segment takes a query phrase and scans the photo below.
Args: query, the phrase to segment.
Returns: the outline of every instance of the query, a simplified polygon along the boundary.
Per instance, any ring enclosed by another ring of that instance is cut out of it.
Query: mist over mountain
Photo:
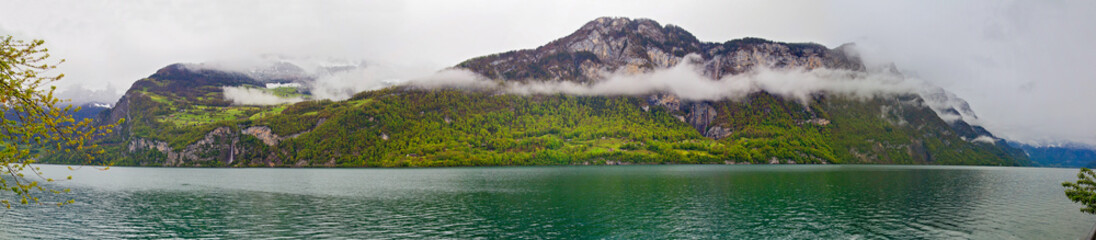
[[[424,74],[408,74],[399,79],[424,76],[473,56],[539,46],[572,33],[592,19],[602,16],[640,16],[679,26],[701,40],[720,42],[752,36],[787,42],[816,42],[830,48],[854,41],[867,68],[894,62],[901,73],[928,81],[969,101],[984,126],[996,135],[1035,145],[1053,145],[1075,143],[1096,146],[1096,127],[1087,120],[1096,117],[1096,109],[1070,107],[1070,102],[1096,102],[1091,92],[1096,86],[1096,70],[1087,67],[1096,51],[1087,40],[1095,37],[1094,3],[1082,1],[939,2],[931,4],[915,1],[797,3],[718,1],[647,2],[613,1],[593,2],[494,2],[475,9],[491,13],[470,15],[454,9],[468,5],[460,2],[359,2],[323,1],[310,4],[322,9],[355,9],[351,11],[300,11],[300,3],[289,2],[260,6],[247,2],[196,2],[185,4],[154,2],[139,4],[106,1],[76,2],[12,2],[13,7],[0,9],[0,31],[25,39],[44,39],[57,57],[68,59],[58,70],[68,75],[57,86],[66,90],[80,84],[87,90],[101,90],[112,84],[109,103],[121,96],[129,85],[162,67],[177,62],[201,62],[269,55],[330,57],[353,60],[368,59],[371,66],[400,65],[422,68]],[[264,13],[260,17],[237,13]]]
[[[744,38],[721,43],[701,42],[690,33],[674,25],[663,26],[654,20],[602,17],[588,23],[572,34],[534,49],[512,51],[472,59],[458,64],[457,68],[470,70],[506,86],[507,91],[521,93],[559,93],[593,95],[646,94],[668,92],[681,99],[706,100],[741,99],[750,93],[765,92],[805,102],[820,93],[867,97],[916,94],[943,119],[973,138],[986,137],[992,141],[999,140],[980,127],[978,118],[967,102],[954,94],[922,80],[902,75],[893,64],[870,69],[862,63],[854,44],[845,44],[833,49],[814,43],[782,43],[756,38]]]
[[[381,64],[372,64],[362,60],[349,60],[334,58],[300,57],[268,55],[252,59],[242,59],[195,64],[187,64],[187,68],[225,71],[242,73],[260,83],[267,84],[296,84],[300,86],[300,91],[320,99],[343,100],[358,92],[378,89],[396,84],[409,74],[415,74],[423,71]],[[246,99],[242,96],[237,98]]]
[[[65,88],[59,88],[56,95],[61,99],[69,100],[70,103],[80,105],[90,103],[108,103],[117,101],[122,94],[116,87],[108,84],[101,89],[92,90],[85,86],[81,85],[77,85]]]
[[[422,74],[359,61],[276,58],[259,61],[170,65],[135,83],[111,110],[100,113],[99,122],[106,123],[127,119],[112,135],[99,140],[118,164],[170,166],[428,166],[660,163],[863,163],[1029,165],[1027,156],[979,126],[971,108],[954,94],[888,67],[866,67],[851,43],[831,49],[814,43],[784,43],[756,38],[745,38],[719,43],[701,42],[683,29],[648,19],[605,18],[590,21],[573,33],[535,49],[518,50],[469,59],[452,68]],[[51,160],[65,162],[63,156]]]

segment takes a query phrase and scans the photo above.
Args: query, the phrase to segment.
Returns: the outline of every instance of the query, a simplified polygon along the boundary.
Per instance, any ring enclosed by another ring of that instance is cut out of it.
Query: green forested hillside
[[[405,88],[391,88],[361,93],[346,101],[312,101],[270,107],[189,105],[183,113],[171,102],[160,101],[155,93],[142,92],[132,99],[131,121],[121,133],[104,139],[101,144],[110,155],[100,158],[124,165],[165,165],[166,152],[151,148],[130,148],[136,138],[164,142],[174,151],[183,151],[218,127],[225,127],[235,134],[250,126],[266,126],[279,137],[298,135],[269,146],[253,135],[237,134],[231,163],[219,156],[206,156],[207,160],[181,161],[167,165],[190,166],[334,166],[356,167],[541,165],[641,163],[877,163],[1025,165],[1025,161],[993,144],[966,142],[950,132],[947,125],[926,108],[910,106],[900,111],[880,112],[884,106],[903,106],[899,100],[873,100],[817,99],[807,106],[763,93],[755,94],[744,101],[721,101],[712,103],[720,114],[715,124],[731,128],[731,135],[719,140],[707,138],[665,108],[649,105],[643,98],[626,96],[514,95],[453,90],[417,90]],[[205,109],[207,117],[188,117],[194,109]],[[73,163],[63,157],[53,157],[51,161]],[[827,124],[809,121],[826,118]]]

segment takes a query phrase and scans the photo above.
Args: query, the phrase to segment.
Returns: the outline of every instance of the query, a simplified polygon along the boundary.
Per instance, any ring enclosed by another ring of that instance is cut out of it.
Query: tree
[[[1078,180],[1075,182],[1063,182],[1062,185],[1068,189],[1064,190],[1067,197],[1074,202],[1082,203],[1084,206],[1079,211],[1092,214],[1096,214],[1096,181],[1093,180],[1096,175],[1091,169],[1086,168],[1082,168],[1078,174]]]
[[[51,63],[43,40],[23,41],[14,39],[10,36],[0,37],[0,111],[4,114],[0,128],[0,192],[14,192],[14,197],[20,204],[46,204],[39,197],[43,194],[67,192],[68,189],[59,190],[51,188],[48,183],[56,180],[44,177],[38,168],[31,165],[40,155],[61,151],[84,156],[90,162],[100,150],[96,151],[96,145],[85,145],[94,137],[109,133],[112,125],[93,126],[91,119],[75,120],[71,114],[80,111],[79,107],[74,108],[70,105],[61,107],[65,101],[54,96],[55,87],[50,84],[61,79],[63,74],[51,75],[50,71],[65,60],[61,60]],[[10,209],[13,202],[8,199],[0,199],[0,205]],[[73,200],[55,202],[59,207]]]

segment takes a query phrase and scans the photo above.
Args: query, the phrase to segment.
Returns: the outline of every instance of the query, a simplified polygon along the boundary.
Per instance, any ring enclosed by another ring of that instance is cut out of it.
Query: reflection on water
[[[116,168],[102,172],[90,169],[73,172],[76,181],[62,183],[71,188],[78,203],[64,207],[21,207],[6,211],[0,221],[0,238],[265,238],[288,237],[321,238],[506,238],[529,237],[566,238],[926,238],[1024,239],[1065,239],[1082,237],[1096,222],[1096,218],[1080,213],[1064,196],[1059,183],[1073,179],[1076,169],[895,166],[678,166],[547,167],[410,169],[228,169]],[[44,166],[46,171],[58,174],[71,173],[57,166]]]

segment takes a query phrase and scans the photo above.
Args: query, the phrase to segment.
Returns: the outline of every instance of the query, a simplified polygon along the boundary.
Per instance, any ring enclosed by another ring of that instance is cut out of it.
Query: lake
[[[634,239],[638,238],[797,239],[957,238],[988,239],[1075,239],[1085,236],[1096,224],[1096,217],[1078,212],[1080,205],[1066,200],[1060,182],[1075,180],[1076,169],[988,167],[840,165],[682,165],[626,166],[507,167],[411,169],[291,169],[113,168],[104,172],[86,167],[75,171],[48,165],[42,169],[53,176],[73,175],[75,180],[57,183],[74,191],[66,196],[78,202],[61,208],[54,206],[17,206],[0,214],[0,239],[47,238],[437,238],[565,238]]]

